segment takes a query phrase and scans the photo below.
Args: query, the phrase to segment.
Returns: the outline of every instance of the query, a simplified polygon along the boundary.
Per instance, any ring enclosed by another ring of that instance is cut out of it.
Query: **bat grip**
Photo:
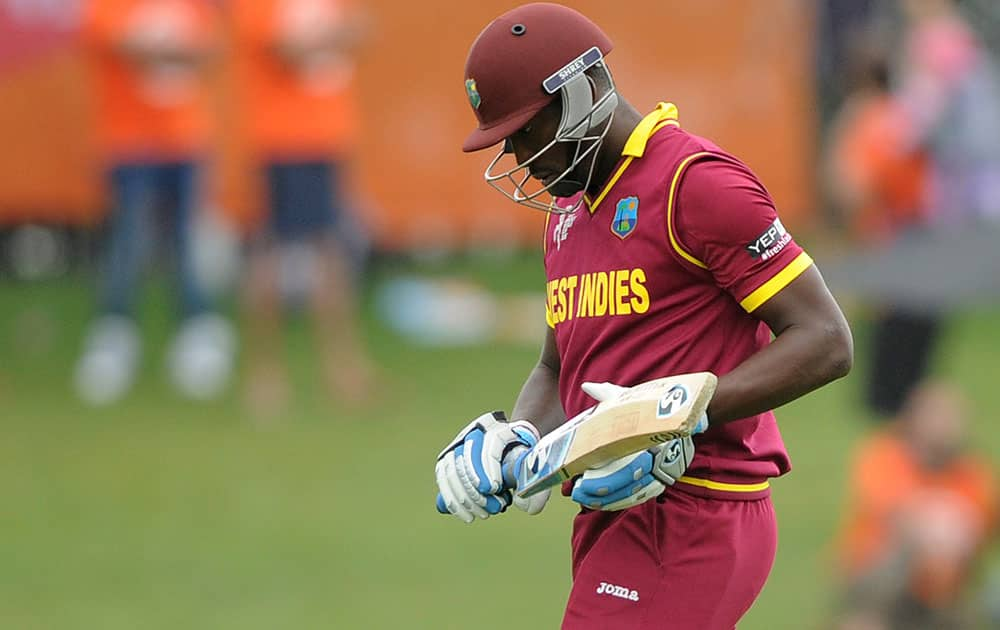
[[[516,468],[518,461],[522,459],[521,455],[526,453],[531,449],[522,445],[518,445],[506,453],[503,458],[501,466],[502,470],[502,475],[505,488],[513,490],[517,488],[518,472]]]

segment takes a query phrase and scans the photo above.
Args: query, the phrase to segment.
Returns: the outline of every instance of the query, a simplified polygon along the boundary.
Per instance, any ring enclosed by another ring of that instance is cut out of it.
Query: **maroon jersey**
[[[579,388],[584,381],[608,381],[627,386],[674,374],[703,371],[724,375],[770,342],[770,329],[752,313],[813,263],[779,222],[772,199],[748,167],[712,143],[678,128],[675,106],[663,103],[641,121],[626,143],[620,163],[603,190],[571,214],[550,217],[546,222],[544,256],[547,281],[546,320],[553,329],[561,361],[560,398],[569,418],[595,403]],[[684,490],[703,495],[753,499],[768,494],[767,479],[787,473],[791,466],[772,411],[717,426],[694,438],[697,454],[681,481]]]

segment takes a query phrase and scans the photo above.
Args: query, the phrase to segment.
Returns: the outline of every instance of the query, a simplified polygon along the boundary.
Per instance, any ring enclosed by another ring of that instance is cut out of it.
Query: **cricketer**
[[[436,466],[440,508],[468,523],[503,512],[511,504],[534,515],[543,509],[549,492],[519,499],[501,473],[547,432],[623,387],[677,374],[708,371],[719,377],[715,394],[693,435],[603,464],[563,484],[563,494],[581,505],[572,527],[572,585],[561,626],[566,630],[671,628],[681,630],[733,629],[763,588],[775,558],[777,525],[768,480],[788,473],[791,465],[772,410],[849,373],[853,359],[853,342],[847,322],[814,263],[780,221],[769,193],[745,164],[710,141],[682,129],[675,105],[661,102],[652,112],[641,114],[616,89],[606,58],[613,44],[598,26],[576,11],[556,4],[536,3],[518,7],[491,21],[473,42],[465,66],[465,93],[479,123],[462,145],[467,152],[502,146],[485,171],[486,181],[516,203],[548,211],[544,235],[547,331],[539,360],[528,375],[507,423],[503,413],[487,413],[469,423],[440,454]]]

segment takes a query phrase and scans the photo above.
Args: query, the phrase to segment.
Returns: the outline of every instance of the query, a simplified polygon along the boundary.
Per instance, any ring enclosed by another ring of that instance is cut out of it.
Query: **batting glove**
[[[673,440],[658,447],[611,461],[599,467],[589,469],[575,482],[571,496],[574,501],[592,510],[617,511],[638,505],[661,494],[667,485],[672,485],[682,476],[694,455],[694,446],[690,437]]]
[[[536,428],[526,421],[507,423],[504,413],[498,411],[481,415],[460,431],[454,440],[439,454],[435,472],[439,493],[436,503],[439,512],[452,514],[468,524],[477,518],[485,519],[494,514],[503,513],[511,503],[531,514],[541,511],[547,497],[513,500],[511,483],[505,483],[503,472],[505,458],[521,461],[524,455],[540,438]]]
[[[667,485],[673,485],[684,473],[694,456],[694,446],[690,436],[673,440],[657,447],[608,462],[601,466],[588,470],[575,482],[571,496],[573,500],[588,508],[609,511],[617,511],[638,505],[661,494]],[[600,402],[618,396],[623,387],[610,383],[587,383],[582,384],[582,390]],[[696,425],[694,432],[699,434],[708,428],[707,414],[703,414]]]

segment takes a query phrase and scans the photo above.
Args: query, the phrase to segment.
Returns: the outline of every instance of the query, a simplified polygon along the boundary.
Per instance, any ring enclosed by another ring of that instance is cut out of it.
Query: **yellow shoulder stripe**
[[[699,260],[682,248],[674,232],[673,223],[673,216],[676,200],[676,193],[679,182],[683,173],[691,162],[701,157],[711,154],[708,152],[699,152],[688,156],[683,160],[677,168],[673,176],[669,190],[667,210],[667,225],[669,241],[674,250],[683,258],[689,262],[700,268],[707,269],[707,265]]]
[[[742,300],[740,304],[748,313],[753,311],[766,302],[813,264],[811,257],[804,251],[793,260],[780,271]]]
[[[706,479],[697,478],[686,476],[682,476],[676,481],[691,485],[715,490],[733,492],[755,492],[765,490],[769,487],[769,481],[751,484],[738,484],[719,482]]]

